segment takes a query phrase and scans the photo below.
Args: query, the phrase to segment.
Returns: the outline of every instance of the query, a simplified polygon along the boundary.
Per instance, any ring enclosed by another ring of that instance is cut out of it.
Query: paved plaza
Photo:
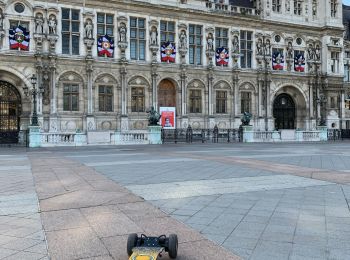
[[[46,149],[0,148],[0,177],[1,183],[0,206],[0,259],[126,259],[126,235],[131,232],[154,234],[176,232],[179,236],[179,259],[350,259],[350,214],[348,202],[350,198],[350,142],[329,142],[325,143],[233,144],[216,144],[104,147],[54,148]],[[162,259],[168,259],[166,253]]]

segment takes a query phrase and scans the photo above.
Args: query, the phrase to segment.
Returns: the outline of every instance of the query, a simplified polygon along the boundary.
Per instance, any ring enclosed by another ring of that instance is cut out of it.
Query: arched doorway
[[[18,143],[18,136],[20,125],[21,103],[21,98],[19,93],[15,87],[9,83],[5,81],[0,81],[0,144],[11,143]]]
[[[295,121],[296,113],[295,104],[291,96],[285,93],[278,95],[275,99],[273,106],[273,113],[275,120],[275,128],[278,129],[295,129]]]
[[[165,79],[160,82],[158,90],[158,106],[161,107],[176,107],[176,88],[174,84],[169,80],[167,79]]]

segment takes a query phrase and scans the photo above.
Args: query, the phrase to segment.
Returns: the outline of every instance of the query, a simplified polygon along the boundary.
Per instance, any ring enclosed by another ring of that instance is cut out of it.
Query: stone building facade
[[[0,112],[1,120],[0,132],[28,129],[33,108],[33,100],[29,90],[33,88],[30,79],[34,73],[37,77],[38,96],[37,101],[39,120],[42,131],[55,132],[143,129],[147,128],[147,108],[176,107],[176,127],[211,128],[216,125],[221,128],[239,128],[242,112],[250,112],[253,117],[251,122],[256,130],[291,129],[314,129],[319,123],[326,123],[329,128],[349,128],[350,113],[346,109],[346,89],[344,85],[344,50],[342,8],[340,0],[243,0],[239,1],[219,0],[164,0],[68,1],[0,0]]]

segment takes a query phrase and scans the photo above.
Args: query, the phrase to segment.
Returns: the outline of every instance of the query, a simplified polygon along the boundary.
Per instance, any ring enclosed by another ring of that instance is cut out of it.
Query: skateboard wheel
[[[127,242],[127,250],[128,256],[131,256],[133,252],[132,249],[137,245],[138,235],[135,233],[131,233],[133,234],[129,234]]]
[[[168,248],[168,252],[169,256],[171,259],[175,259],[177,257],[178,243],[178,239],[176,234],[170,234],[169,237]]]

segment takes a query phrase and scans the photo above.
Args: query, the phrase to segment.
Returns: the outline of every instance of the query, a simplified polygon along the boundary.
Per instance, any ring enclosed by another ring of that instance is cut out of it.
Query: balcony
[[[237,15],[235,14],[248,15],[258,15],[261,13],[255,7],[254,9],[252,2],[248,0],[249,1],[235,1],[215,0],[206,0],[206,8],[212,12],[224,13],[228,14]]]

